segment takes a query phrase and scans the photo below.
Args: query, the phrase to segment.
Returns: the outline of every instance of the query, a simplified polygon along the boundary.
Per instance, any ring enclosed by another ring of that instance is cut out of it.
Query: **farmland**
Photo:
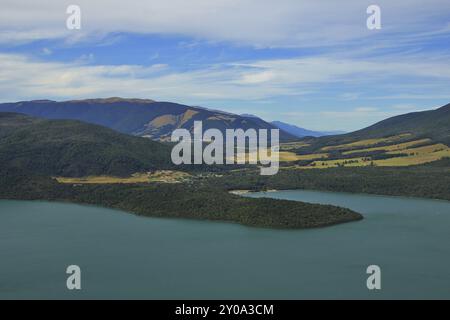
[[[292,144],[281,146],[279,156],[281,162],[296,168],[303,169],[319,169],[337,167],[391,166],[403,166],[418,165],[440,160],[444,158],[450,157],[450,149],[445,143],[435,143],[432,139],[426,138],[407,140],[411,137],[407,134],[403,134],[382,138],[362,140],[350,143],[311,149],[308,144],[302,143],[298,143],[294,148]]]

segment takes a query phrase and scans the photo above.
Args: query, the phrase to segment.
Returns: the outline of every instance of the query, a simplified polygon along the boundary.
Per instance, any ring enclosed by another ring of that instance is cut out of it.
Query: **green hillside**
[[[72,120],[44,120],[14,113],[2,113],[0,117],[0,161],[4,167],[13,167],[36,174],[71,176],[83,176],[103,174],[121,176],[129,175],[136,172],[140,172],[170,167],[170,147],[166,145],[147,139],[119,133],[107,128]]]
[[[346,134],[318,138],[309,140],[314,149],[318,149],[320,147],[347,144],[361,140],[380,138],[399,135],[406,134],[401,141],[410,141],[424,138],[428,138],[436,142],[444,143],[450,146],[450,103],[444,106],[435,110],[431,110],[427,111],[410,113],[389,118],[366,128]]]

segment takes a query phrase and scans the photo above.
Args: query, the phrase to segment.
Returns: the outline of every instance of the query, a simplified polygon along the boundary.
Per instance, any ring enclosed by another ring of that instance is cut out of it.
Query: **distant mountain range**
[[[53,101],[33,101],[0,105],[0,161],[2,167],[17,168],[23,171],[47,175],[82,176],[106,174],[120,176],[125,176],[133,173],[165,168],[171,168],[170,155],[170,145],[121,133],[110,128],[137,135],[164,138],[169,136],[172,128],[189,127],[194,119],[204,119],[210,127],[216,126],[223,129],[242,126],[246,128],[273,128],[274,124],[269,124],[260,118],[249,115],[238,116],[200,108],[195,108],[169,103],[157,103],[150,100],[98,99],[58,103]],[[450,104],[435,110],[411,113],[390,118],[358,131],[350,133],[330,136],[314,137],[310,136],[300,139],[307,143],[302,152],[313,152],[328,146],[335,146],[398,135],[398,142],[426,138],[432,140],[428,144],[439,142],[450,146]],[[44,119],[17,113],[1,112],[6,109],[26,113],[38,114],[52,120]],[[100,123],[104,126],[95,125],[75,120],[54,120],[56,118],[69,118],[71,117]],[[291,138],[293,134],[285,133],[285,137]],[[284,126],[284,130],[290,129]]]
[[[334,135],[346,133],[343,131],[314,131],[299,127],[295,125],[279,121],[272,121],[270,123],[281,130],[290,134],[298,138],[309,137],[319,137],[329,135]],[[253,119],[262,119],[257,116],[252,114],[241,114],[240,116]]]
[[[314,131],[302,128],[294,125],[279,121],[273,121],[271,123],[280,129],[293,135],[300,138],[309,136],[312,137],[318,137],[332,135],[336,135],[346,133],[343,131]]]
[[[289,124],[278,121],[269,123],[258,117],[250,114],[239,115],[200,107],[195,107],[169,102],[158,102],[147,99],[136,99],[109,98],[103,99],[76,100],[60,102],[45,100],[26,101],[0,104],[0,112],[8,112],[21,113],[37,117],[49,119],[65,119],[78,120],[107,127],[120,132],[164,141],[169,139],[172,131],[178,128],[193,129],[193,124],[195,120],[203,121],[203,129],[216,128],[220,130],[241,128],[245,130],[250,128],[259,129],[267,129],[280,128],[280,140],[285,141],[304,139],[308,141],[312,148],[322,146],[329,146],[354,142],[365,139],[379,138],[408,133],[403,140],[410,140],[418,138],[429,138],[435,141],[450,144],[450,104],[435,110],[405,114],[387,119],[366,128],[351,133],[333,132],[320,132],[308,130]]]
[[[194,121],[202,121],[204,130],[215,127],[223,132],[227,129],[233,129],[240,128],[246,130],[250,128],[259,129],[273,129],[278,127],[259,118],[247,117],[220,111],[168,102],[158,102],[147,99],[136,99],[108,98],[106,99],[93,99],[58,102],[49,100],[24,101],[15,103],[6,103],[0,104],[0,112],[15,112],[48,119],[65,119],[78,120],[107,127],[120,132],[164,141],[169,140],[173,129],[184,128],[193,131]],[[280,134],[280,141],[294,140],[298,137],[281,129]]]

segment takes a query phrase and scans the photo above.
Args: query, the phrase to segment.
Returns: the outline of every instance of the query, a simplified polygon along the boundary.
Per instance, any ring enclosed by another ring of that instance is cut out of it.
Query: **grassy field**
[[[299,155],[294,152],[286,151],[281,151],[277,154],[279,154],[279,162],[292,162],[302,160],[309,160],[324,159],[328,157],[328,153],[318,153]],[[247,162],[251,159],[255,160],[254,161],[262,159],[264,160],[268,160],[271,154],[270,150],[262,151],[264,155],[268,155],[269,157],[260,157],[257,152],[245,153],[245,159]],[[234,160],[237,161],[239,155],[235,155]],[[242,156],[244,155],[242,152]]]
[[[347,144],[332,146],[323,147],[321,150],[324,151],[338,150],[354,148],[361,147],[368,147],[372,145],[375,145],[383,143],[387,144],[392,143],[398,142],[398,141],[406,138],[411,135],[409,134],[399,134],[401,135],[392,136],[384,138],[362,140]]]
[[[289,168],[312,169],[318,169],[338,167],[392,166],[407,166],[424,164],[450,157],[450,148],[446,145],[442,143],[436,143],[428,138],[417,139],[409,141],[404,141],[409,137],[409,133],[383,138],[362,140],[351,143],[324,147],[311,152],[310,154],[305,154],[301,150],[298,155],[294,150],[296,145],[297,149],[302,145],[302,143],[282,145],[279,149],[284,150],[279,153],[281,162],[294,163]],[[295,164],[296,160],[304,162]]]
[[[412,148],[399,151],[394,151],[388,152],[388,154],[405,153],[409,155],[406,157],[394,158],[382,160],[375,161],[376,165],[383,166],[404,166],[420,164],[427,163],[439,160],[445,157],[450,157],[450,148],[443,144],[433,144],[435,145],[423,146],[425,147]]]
[[[441,151],[445,151],[449,149],[450,148],[440,142],[439,144],[426,145],[426,146],[419,147],[413,148],[409,148],[394,150],[387,152],[389,154],[397,154],[404,153],[412,155],[414,154],[419,155],[424,155],[432,153],[440,152]]]
[[[307,160],[324,159],[328,157],[328,153],[317,153],[301,155],[298,155],[293,152],[292,152],[283,151],[279,152],[279,158],[281,162],[287,162],[303,160]]]
[[[326,168],[344,166],[348,167],[371,166],[407,166],[427,163],[439,160],[450,156],[450,148],[443,144],[435,144],[416,148],[399,149],[391,148],[396,150],[387,152],[387,154],[393,155],[398,154],[403,156],[388,158],[390,159],[373,160],[369,157],[359,157],[342,159],[314,161],[307,166],[303,166],[303,168]]]
[[[100,176],[91,176],[78,178],[60,177],[54,177],[59,183],[70,184],[124,184],[147,183],[155,182],[170,183],[178,183],[184,181],[191,176],[187,173],[178,171],[164,170],[161,170],[150,173],[136,173],[129,177]]]
[[[346,155],[363,152],[384,151],[395,151],[402,150],[418,145],[428,143],[432,142],[431,141],[430,139],[419,139],[421,140],[416,140],[403,143],[385,146],[369,148],[352,150],[343,152],[344,155]]]
[[[409,136],[408,134],[398,135],[380,139],[361,140],[350,144],[324,147],[320,149],[321,152],[305,153],[301,150],[299,155],[295,151],[302,147],[307,147],[308,144],[300,142],[281,144],[279,154],[279,161],[286,164],[293,163],[292,167],[304,169],[319,169],[337,167],[390,166],[407,166],[427,163],[442,159],[446,157],[450,157],[450,148],[444,144],[440,143],[433,143],[432,139],[426,138],[403,142],[398,142]],[[257,152],[250,152],[245,155],[246,163],[251,158],[260,160]],[[370,146],[381,144],[381,146],[370,147]],[[299,161],[304,162],[299,164],[294,163]],[[324,150],[328,150],[328,152],[323,152]],[[234,159],[237,160],[237,154]]]
[[[286,143],[283,143],[280,147],[281,150],[287,150],[298,149],[304,147],[310,146],[310,144],[303,142],[290,142]]]

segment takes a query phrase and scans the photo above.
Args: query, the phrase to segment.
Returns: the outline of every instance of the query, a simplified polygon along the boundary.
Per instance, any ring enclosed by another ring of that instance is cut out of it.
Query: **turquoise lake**
[[[128,298],[145,299],[310,299],[319,298],[332,299],[355,298],[359,299],[402,298],[450,299],[450,202],[433,200],[309,191],[280,191],[276,192],[248,194],[251,197],[268,197],[343,206],[362,213],[365,220],[319,229],[289,231],[251,228],[229,223],[140,217],[115,210],[64,203],[0,200],[0,299],[26,298],[61,299],[99,298],[110,299]],[[70,265],[80,265],[82,272],[82,291],[69,291],[66,287],[66,268]],[[366,286],[366,268],[370,265],[380,265],[382,273],[382,290],[370,292]]]

